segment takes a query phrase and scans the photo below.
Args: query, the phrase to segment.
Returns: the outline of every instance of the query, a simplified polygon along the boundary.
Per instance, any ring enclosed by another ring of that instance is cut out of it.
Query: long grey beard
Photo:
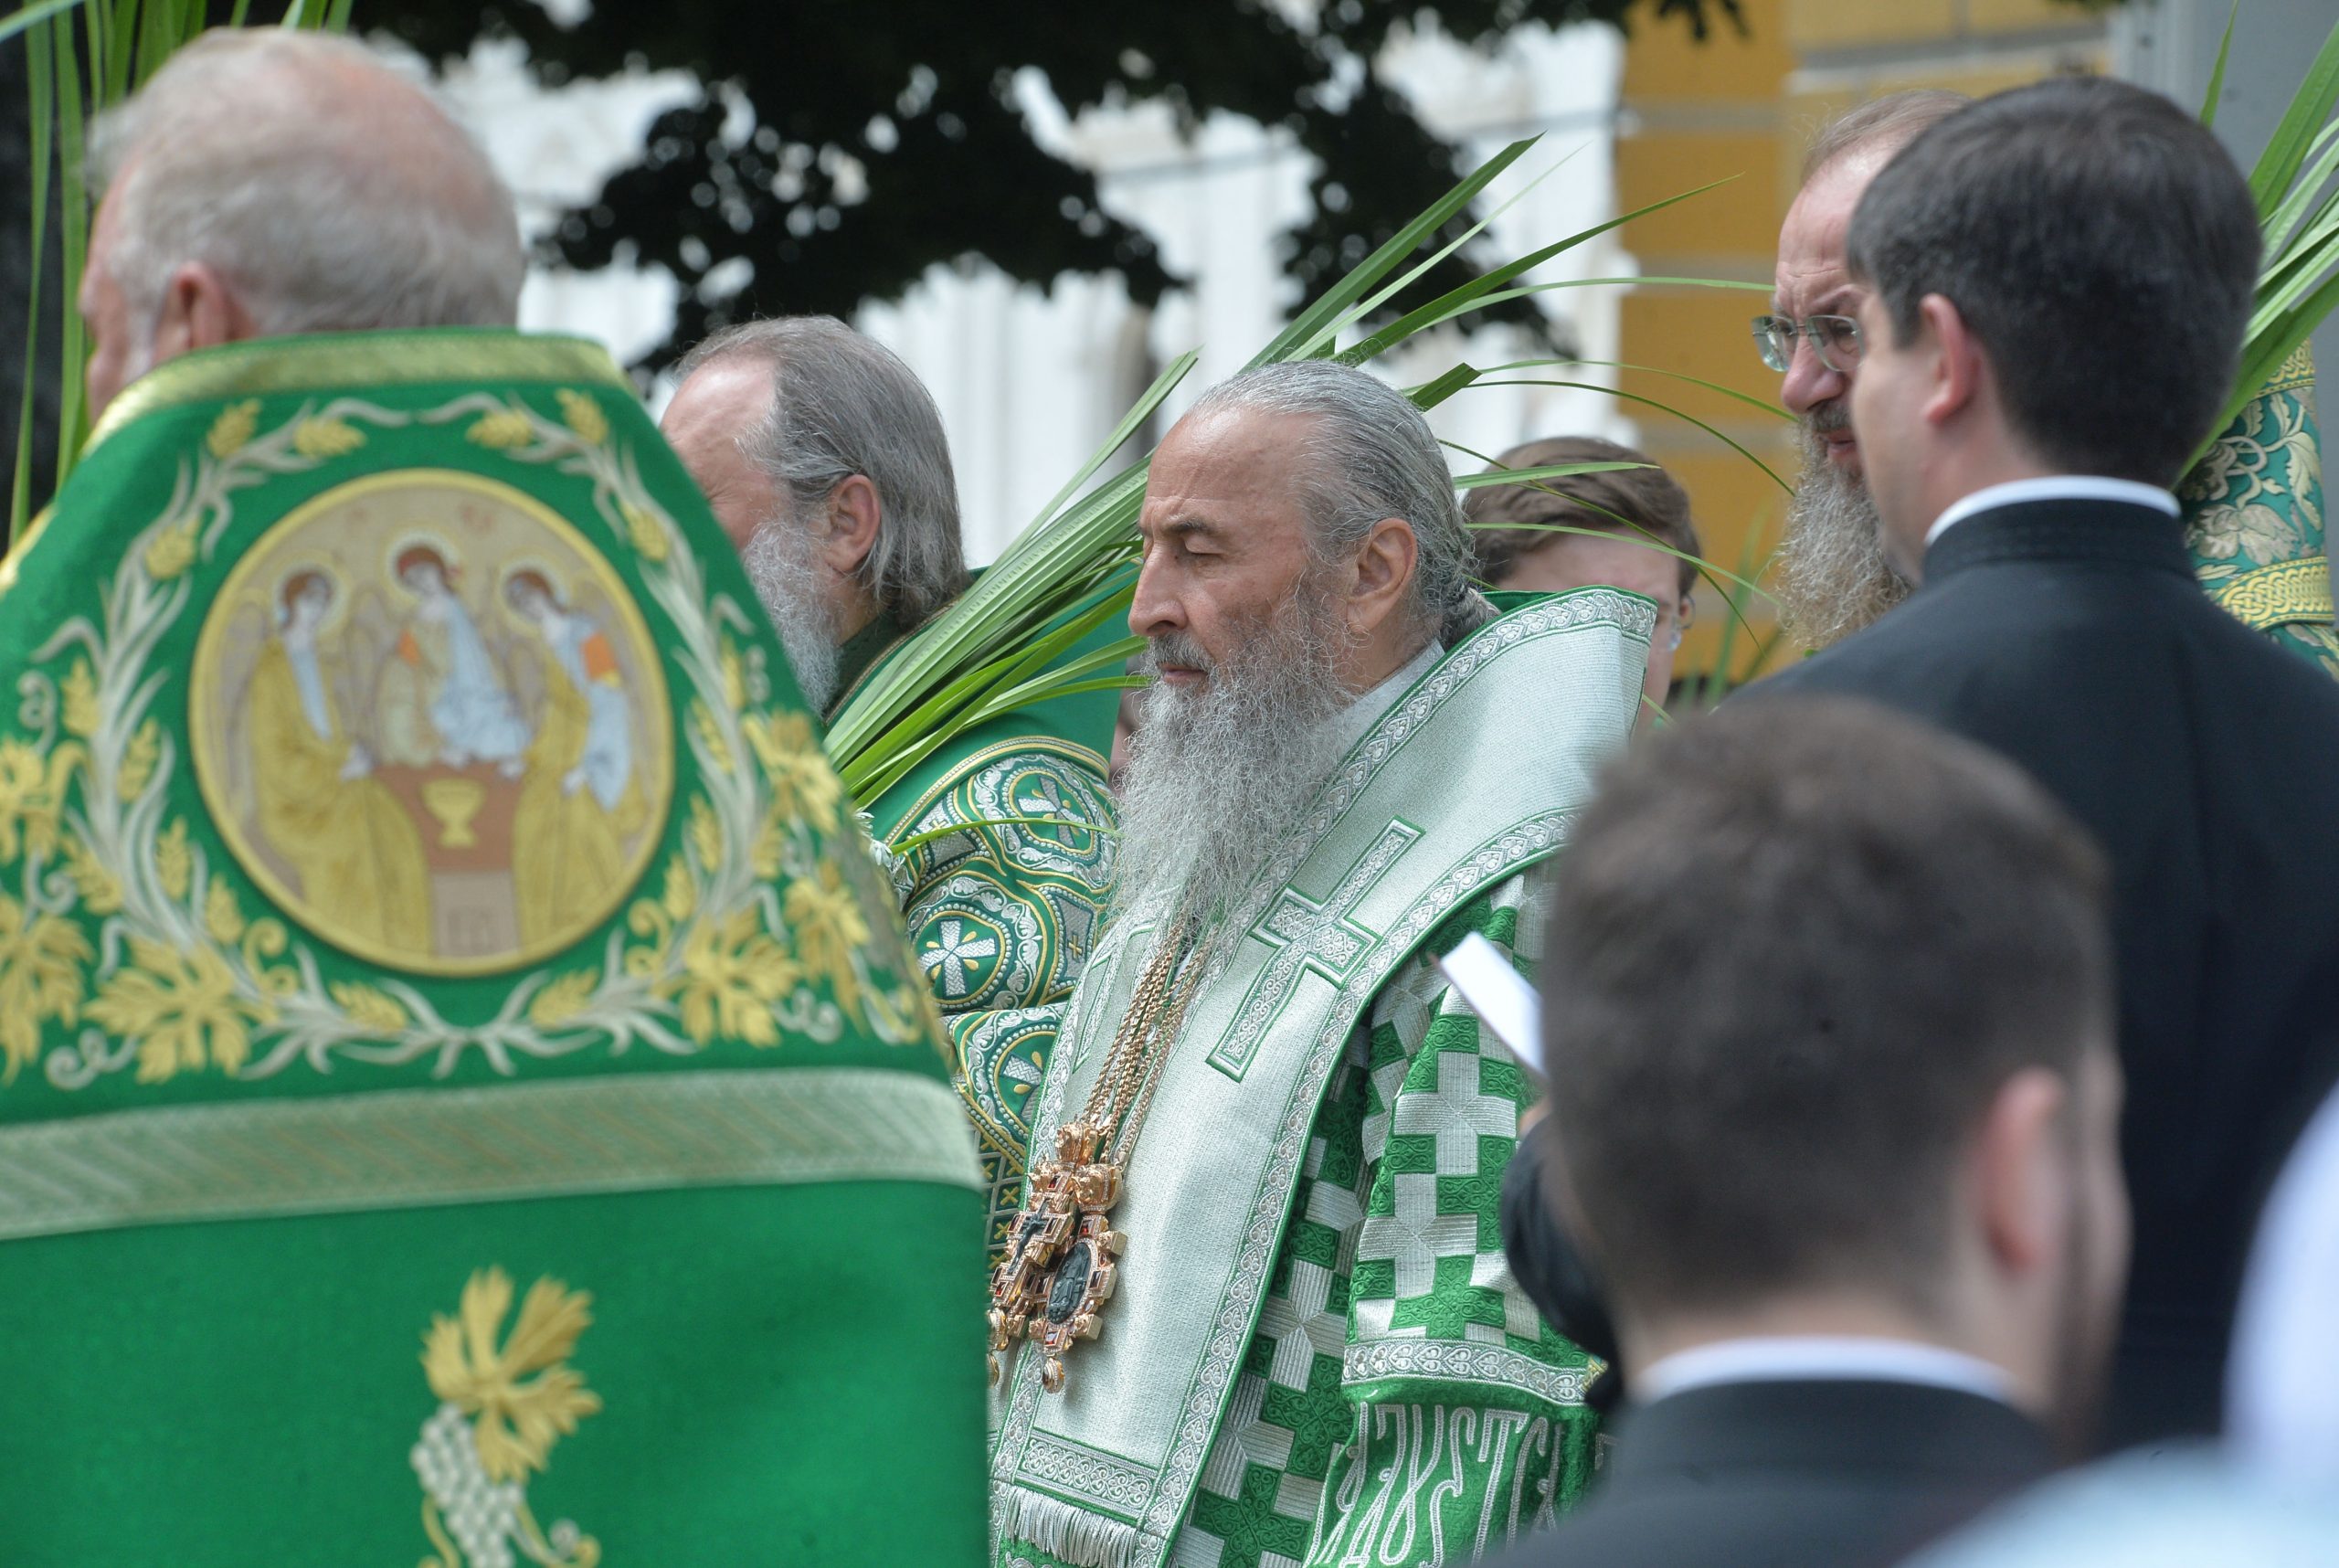
[[[1238,653],[1213,667],[1202,690],[1192,694],[1159,683],[1142,692],[1122,800],[1118,907],[1167,916],[1180,906],[1200,919],[1226,915],[1298,825],[1318,789],[1340,758],[1339,739],[1329,719],[1354,700],[1337,675],[1341,630],[1318,595],[1304,590],[1272,621],[1247,638]],[[1204,666],[1203,654],[1190,640],[1173,634],[1158,639],[1138,663],[1138,673],[1158,674],[1160,661]]]
[[[1773,589],[1783,628],[1801,646],[1827,647],[1872,623],[1908,597],[1910,586],[1890,567],[1884,554],[1879,518],[1865,483],[1837,468],[1826,456],[1821,428],[1842,421],[1840,409],[1801,424],[1802,471],[1788,512]]]
[[[808,706],[816,714],[825,714],[837,684],[839,652],[834,618],[822,590],[823,579],[812,536],[784,515],[767,519],[757,528],[742,553],[742,562],[771,621]]]

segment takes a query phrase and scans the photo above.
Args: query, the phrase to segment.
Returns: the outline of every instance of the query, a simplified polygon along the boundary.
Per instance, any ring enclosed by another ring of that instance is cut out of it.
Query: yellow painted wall
[[[1625,226],[1624,239],[1645,274],[1769,282],[1779,222],[1792,198],[1803,149],[1819,123],[1866,97],[1914,86],[1942,86],[1980,96],[2059,71],[2105,69],[2104,22],[2087,9],[2050,0],[1743,0],[1744,37],[1723,22],[1699,45],[1681,25],[1642,14],[1625,51],[1624,129],[1616,149],[1617,203],[1625,212],[1727,176],[1730,184]],[[1664,402],[1738,442],[1791,483],[1795,472],[1791,425],[1729,397],[1657,372],[1697,377],[1774,404],[1779,379],[1758,361],[1747,321],[1768,307],[1767,293],[1644,284],[1624,302],[1620,359],[1648,369],[1619,373],[1623,391]],[[1642,404],[1632,407],[1645,448],[1688,488],[1709,559],[1728,569],[1762,557],[1775,542],[1783,514],[1781,485],[1716,435]],[[1721,594],[1707,585],[1679,667],[1691,673],[1714,663],[1730,614]],[[1732,662],[1742,673],[1750,647],[1741,634]],[[1767,607],[1757,603],[1751,618],[1768,630]]]

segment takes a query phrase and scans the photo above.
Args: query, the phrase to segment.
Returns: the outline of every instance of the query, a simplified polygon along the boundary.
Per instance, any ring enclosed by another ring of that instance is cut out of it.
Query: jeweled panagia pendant
[[[1120,1169],[1097,1158],[1103,1140],[1101,1130],[1076,1121],[1063,1128],[1057,1135],[1057,1158],[1037,1166],[1005,1260],[993,1277],[989,1370],[995,1383],[1003,1372],[1002,1356],[1021,1337],[1039,1341],[1044,1355],[1041,1377],[1044,1391],[1058,1393],[1065,1384],[1064,1352],[1074,1340],[1097,1336],[1102,1305],[1113,1293],[1126,1237],[1110,1227],[1107,1213],[1121,1193]]]

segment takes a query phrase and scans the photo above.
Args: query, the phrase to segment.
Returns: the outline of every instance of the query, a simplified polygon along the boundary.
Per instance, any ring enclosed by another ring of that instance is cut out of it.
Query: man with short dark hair
[[[2207,131],[2164,98],[2111,80],[2069,78],[2005,92],[1918,136],[1868,186],[1848,234],[1865,353],[1852,396],[1865,467],[1892,559],[1922,588],[1883,622],[1754,689],[1750,698],[1829,692],[1869,696],[1993,747],[2024,765],[2097,834],[2113,865],[2122,1050],[2132,1089],[2124,1147],[2137,1216],[2136,1255],[2113,1393],[2111,1436],[2127,1442],[2212,1428],[2234,1294],[2255,1195],[2339,1054],[2339,822],[2327,781],[2339,772],[2339,694],[2323,675],[2220,610],[2195,584],[2172,494],[2229,387],[2257,276],[2259,233],[2249,187]]]
[[[1559,866],[1542,971],[1556,1192],[1609,1286],[1635,1395],[1599,1489],[1518,1564],[1855,1568],[1888,1563],[2047,1471],[2052,1446],[2085,1424],[2111,1338],[2127,1241],[2115,1136],[2120,1096],[2101,862],[2075,824],[2021,771],[1986,751],[1865,705],[1834,699],[1726,712],[1667,730],[1611,768]]]
[[[1529,482],[1478,486],[1468,491],[1464,504],[1484,578],[1494,588],[1525,592],[1559,592],[1599,583],[1622,588],[1652,598],[1658,606],[1644,689],[1644,711],[1661,709],[1670,691],[1674,657],[1692,614],[1700,546],[1691,518],[1689,499],[1678,482],[1641,451],[1595,437],[1559,437],[1532,441],[1506,451],[1497,461],[1497,470],[1522,471],[1575,464],[1634,464],[1639,466],[1556,476]]]

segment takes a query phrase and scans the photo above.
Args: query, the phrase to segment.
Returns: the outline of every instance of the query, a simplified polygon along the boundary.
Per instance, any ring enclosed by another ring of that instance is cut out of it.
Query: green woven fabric
[[[175,359],[123,394],[53,510],[0,570],[0,1264],[28,1309],[0,1338],[0,1533],[11,1568],[153,1559],[199,1566],[323,1560],[481,1568],[514,1563],[971,1561],[982,1537],[978,1171],[895,907],[736,558],[607,355],[577,341],[440,331],[273,341]],[[919,1508],[897,1507],[902,1469],[921,1477]]]
[[[1434,961],[1475,931],[1514,955],[1523,948],[1524,881],[1514,878],[1455,913],[1375,1000],[1369,1036],[1360,1036],[1334,1076],[1314,1126],[1307,1160],[1262,1316],[1172,1562],[1217,1568],[1262,1568],[1361,1562],[1388,1565],[1470,1562],[1553,1520],[1589,1479],[1597,1417],[1582,1404],[1589,1358],[1546,1325],[1509,1276],[1497,1215],[1500,1182],[1530,1090],[1522,1070],[1445,982]],[[1435,1475],[1434,1494],[1414,1484]]]
[[[2245,622],[2339,677],[2339,630],[2334,628],[2319,439],[2313,406],[2314,370],[2309,348],[2302,346],[2284,365],[2260,397],[2249,405],[2178,490],[2196,575],[2216,600]]]
[[[953,1042],[958,1088],[976,1138],[990,1205],[984,1229],[994,1264],[1002,1251],[1025,1170],[1030,1104],[1056,1039],[1057,1006],[1076,986],[1109,904],[1117,862],[1117,811],[1105,782],[1117,695],[1106,692],[1055,698],[1004,715],[955,736],[875,801],[871,813],[877,839],[897,855],[893,872],[912,947]],[[1060,662],[1078,659],[1127,634],[1117,617],[1067,651]],[[908,641],[901,639],[862,667],[878,673]]]

